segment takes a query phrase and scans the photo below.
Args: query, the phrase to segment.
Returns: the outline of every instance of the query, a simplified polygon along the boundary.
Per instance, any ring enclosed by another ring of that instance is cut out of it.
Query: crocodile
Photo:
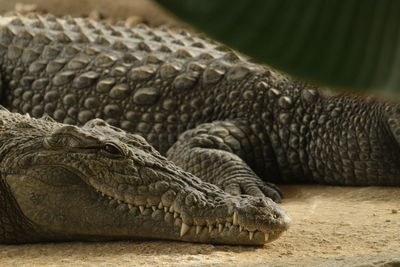
[[[166,27],[156,28],[140,25],[131,28],[79,18],[61,18],[33,14],[28,16],[12,15],[0,18],[0,48],[1,104],[13,112],[27,113],[36,118],[46,114],[59,122],[81,126],[94,118],[101,118],[110,125],[142,136],[157,150],[182,169],[234,196],[249,195],[256,197],[268,197],[279,203],[283,196],[275,183],[319,183],[341,185],[377,185],[400,186],[399,146],[400,130],[400,111],[398,103],[378,98],[341,93],[334,93],[295,79],[268,66],[260,64],[204,36],[190,33],[184,30],[172,30]]]
[[[91,120],[81,127],[56,122],[47,115],[40,119],[35,119],[27,115],[12,113],[0,107],[0,153],[1,157],[0,198],[0,243],[20,243],[46,241],[146,239],[168,239],[194,242],[257,245],[272,241],[288,228],[290,220],[286,213],[269,198],[248,196],[233,196],[181,169],[161,155],[141,137],[111,126],[101,119]]]

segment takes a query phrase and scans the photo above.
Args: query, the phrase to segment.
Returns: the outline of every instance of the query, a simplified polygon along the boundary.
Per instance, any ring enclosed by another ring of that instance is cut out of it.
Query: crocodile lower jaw
[[[190,233],[195,236],[206,235],[213,236],[214,238],[225,235],[239,235],[243,238],[243,235],[247,236],[250,245],[255,236],[264,236],[264,241],[260,243],[266,243],[275,240],[279,233],[275,233],[274,231],[264,232],[260,230],[250,230],[239,223],[237,211],[233,212],[232,216],[225,218],[225,222],[208,222],[202,225],[194,224],[188,224],[184,222],[180,212],[175,210],[172,206],[164,206],[161,201],[156,205],[137,205],[132,203],[128,203],[123,200],[118,199],[112,196],[110,196],[100,191],[97,191],[101,196],[109,202],[109,204],[121,210],[125,210],[135,216],[140,215],[147,215],[151,216],[158,212],[162,212],[165,222],[170,221],[175,226],[180,228],[180,238],[184,237]],[[261,244],[258,242],[254,244]]]

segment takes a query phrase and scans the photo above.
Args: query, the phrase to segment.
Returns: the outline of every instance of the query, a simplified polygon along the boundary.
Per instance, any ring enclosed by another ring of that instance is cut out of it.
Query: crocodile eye
[[[113,143],[107,143],[101,148],[105,151],[110,154],[115,155],[123,155],[123,152],[121,148],[115,144]]]

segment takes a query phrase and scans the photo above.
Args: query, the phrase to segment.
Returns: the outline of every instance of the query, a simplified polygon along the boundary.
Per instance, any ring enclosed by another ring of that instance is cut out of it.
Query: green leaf
[[[332,86],[376,90],[385,93],[400,95],[400,27],[400,1],[392,0],[248,0],[157,0],[181,18],[220,41],[263,62],[285,71],[293,75]]]

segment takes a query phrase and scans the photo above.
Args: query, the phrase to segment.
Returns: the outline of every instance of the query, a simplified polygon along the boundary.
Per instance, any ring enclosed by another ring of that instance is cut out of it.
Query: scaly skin
[[[280,192],[271,182],[316,182],[343,185],[400,185],[398,133],[400,112],[397,104],[355,96],[326,94],[310,86],[293,80],[266,66],[255,64],[214,42],[183,32],[178,33],[164,29],[150,29],[145,26],[139,26],[131,29],[107,25],[84,19],[59,19],[34,16],[26,17],[12,16],[0,19],[0,66],[3,84],[3,104],[15,112],[29,113],[36,117],[46,114],[61,122],[82,125],[92,118],[102,118],[110,124],[145,137],[155,148],[185,170],[233,195],[248,194],[256,196],[268,196],[278,201],[282,198]]]
[[[0,113],[0,166],[1,170],[0,185],[0,243],[15,243],[66,240],[158,239],[169,239],[196,242],[235,244],[262,244],[276,239],[289,225],[290,219],[279,207],[268,198],[245,196],[231,196],[213,185],[205,183],[192,175],[181,170],[157,152],[139,136],[127,133],[111,126],[99,119],[90,121],[82,129],[75,126],[57,123],[48,117],[41,119],[34,119],[2,109]]]

